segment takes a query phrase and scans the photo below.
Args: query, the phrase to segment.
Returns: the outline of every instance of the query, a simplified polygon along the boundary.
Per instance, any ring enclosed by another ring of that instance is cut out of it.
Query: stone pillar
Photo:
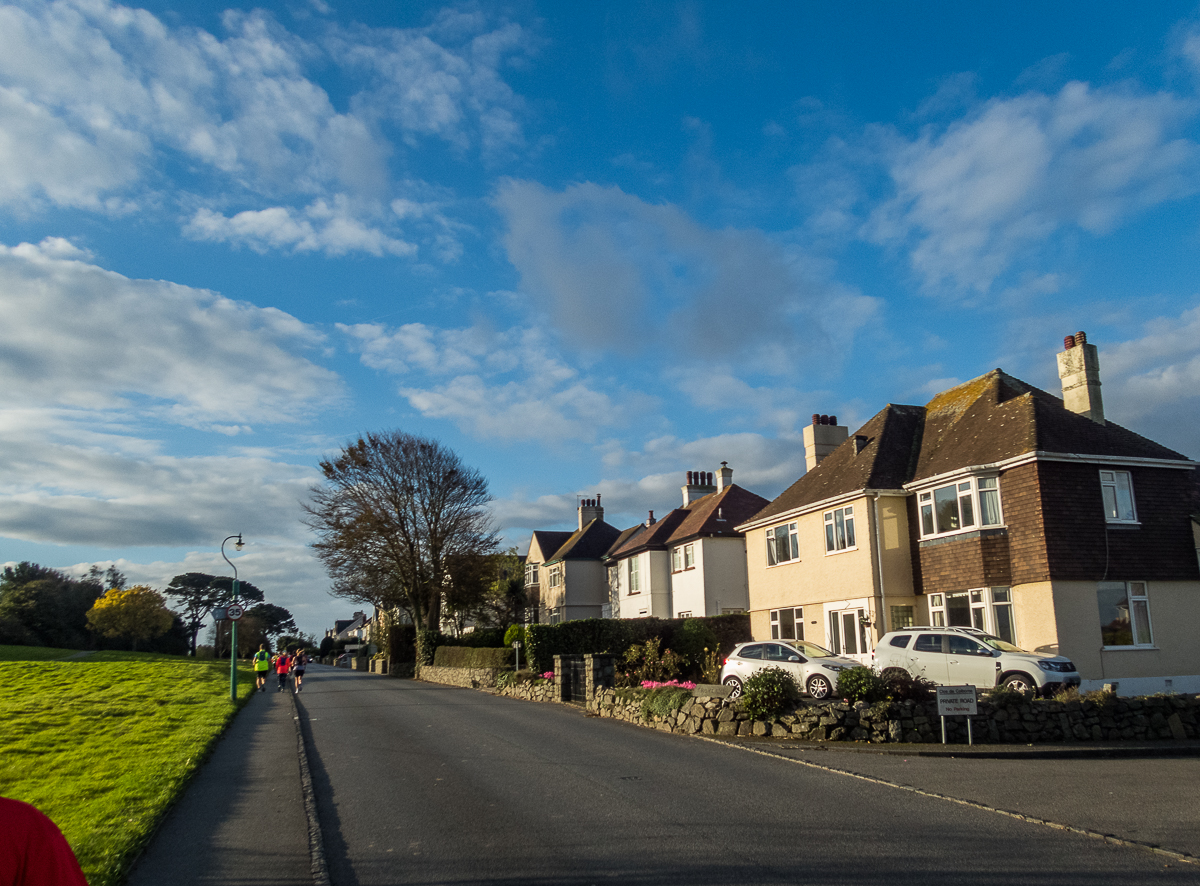
[[[586,701],[590,704],[599,690],[613,687],[615,678],[615,665],[616,657],[609,654],[590,655],[584,655],[585,665],[585,675]]]

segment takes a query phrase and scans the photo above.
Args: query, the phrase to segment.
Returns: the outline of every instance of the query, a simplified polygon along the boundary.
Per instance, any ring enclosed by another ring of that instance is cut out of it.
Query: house
[[[732,483],[733,472],[724,461],[716,474],[700,471],[688,471],[682,488],[683,504],[657,521],[651,511],[647,521],[627,531],[605,556],[614,617],[630,618],[639,617],[681,618],[743,612],[749,606],[744,534],[734,527],[769,504],[766,499]]]
[[[585,618],[602,617],[609,605],[609,595],[602,557],[622,534],[619,530],[604,521],[600,498],[598,494],[595,499],[582,499],[578,507],[578,528],[572,532],[534,531],[526,559],[526,587],[528,593],[535,593],[538,601],[535,621],[543,623],[552,623]]]
[[[976,626],[1026,649],[1069,656],[1090,688],[1117,681],[1123,694],[1200,690],[1200,498],[1197,462],[1105,419],[1097,350],[1081,333],[1066,337],[1058,361],[1062,399],[997,370],[936,395],[924,406],[888,405],[852,435],[834,419],[816,415],[804,434],[808,472],[768,506],[738,527],[746,533],[752,635],[756,637],[805,638],[866,662],[875,641],[888,630],[915,624]]]
[[[353,641],[362,639],[369,629],[370,618],[363,611],[356,611],[352,618],[335,620],[334,627],[325,631],[325,636],[337,640]]]

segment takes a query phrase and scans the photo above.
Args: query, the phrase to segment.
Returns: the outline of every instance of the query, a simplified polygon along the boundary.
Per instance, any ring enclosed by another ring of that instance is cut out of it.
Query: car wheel
[[[731,691],[728,698],[733,699],[740,698],[743,693],[743,682],[739,677],[732,675],[723,680],[725,686],[730,687]]]
[[[829,697],[833,694],[834,688],[829,678],[821,674],[815,674],[809,678],[806,685],[807,691],[810,697],[816,700],[822,700]]]
[[[1001,685],[1005,688],[1020,692],[1038,692],[1038,686],[1029,675],[1022,673],[1017,673],[1007,676]]]

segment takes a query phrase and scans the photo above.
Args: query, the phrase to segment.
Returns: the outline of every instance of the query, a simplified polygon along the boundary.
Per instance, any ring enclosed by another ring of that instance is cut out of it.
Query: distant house
[[[735,526],[767,505],[767,500],[732,483],[732,471],[724,461],[714,477],[712,473],[689,471],[682,489],[683,505],[656,521],[652,511],[646,522],[626,531],[605,557],[615,617],[697,617],[745,611],[749,605],[744,535]]]
[[[888,405],[854,433],[821,415],[804,431],[808,473],[739,528],[746,533],[752,634],[758,639],[803,637],[867,662],[875,641],[887,630],[914,624],[975,626],[1028,649],[1064,654],[1076,663],[1088,688],[1119,681],[1121,692],[1200,691],[1200,494],[1196,461],[1104,419],[1097,350],[1082,333],[1067,337],[1058,359],[1062,399],[997,370],[938,394],[924,406]]]
[[[598,494],[595,499],[583,499],[578,508],[578,528],[572,532],[534,531],[526,559],[526,591],[536,590],[537,607],[536,620],[542,624],[605,616],[609,600],[603,557],[621,535],[620,531],[603,520],[603,510]]]
[[[334,627],[326,630],[325,636],[331,638],[335,641],[345,641],[349,643],[360,643],[369,637],[371,618],[361,611],[356,611],[350,619],[335,620]]]

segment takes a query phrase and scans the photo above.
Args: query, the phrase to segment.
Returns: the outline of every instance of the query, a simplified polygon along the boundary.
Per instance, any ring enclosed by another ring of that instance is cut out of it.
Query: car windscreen
[[[983,634],[977,634],[973,636],[982,643],[994,649],[1004,652],[1028,653],[1024,650],[995,636]]]
[[[835,657],[834,653],[814,643],[799,640],[797,641],[790,641],[790,644],[803,654],[812,658]]]

